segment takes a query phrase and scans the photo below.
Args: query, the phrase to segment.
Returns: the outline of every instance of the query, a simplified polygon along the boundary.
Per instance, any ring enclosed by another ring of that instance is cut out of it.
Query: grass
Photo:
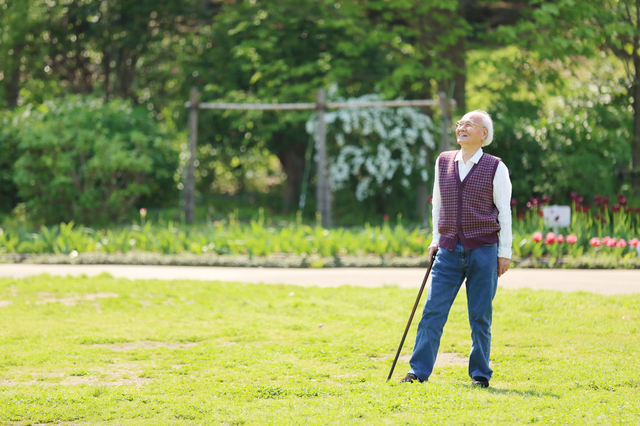
[[[45,423],[142,425],[151,424],[227,424],[231,425],[294,424],[461,424],[640,424],[640,376],[636,373],[640,351],[640,295],[602,296],[592,294],[500,289],[495,301],[492,359],[495,372],[489,389],[471,388],[463,357],[468,356],[470,340],[463,292],[454,305],[442,340],[441,353],[455,353],[451,365],[436,368],[428,384],[398,385],[408,368],[407,361],[399,361],[393,382],[384,382],[417,291],[388,287],[373,289],[342,287],[333,289],[184,281],[131,281],[104,275],[92,278],[59,278],[46,275],[20,280],[0,279],[0,423],[25,425]],[[416,324],[409,333],[404,353],[411,352]]]

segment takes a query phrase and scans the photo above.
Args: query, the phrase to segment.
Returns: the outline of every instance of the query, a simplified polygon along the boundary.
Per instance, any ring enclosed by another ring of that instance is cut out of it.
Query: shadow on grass
[[[522,391],[509,389],[500,389],[489,387],[486,391],[492,394],[505,395],[517,395],[525,397],[549,397],[557,399],[561,398],[559,395],[548,392],[540,392],[533,390]],[[471,385],[463,385],[463,387],[470,389],[476,389],[485,390],[483,389],[477,388]]]

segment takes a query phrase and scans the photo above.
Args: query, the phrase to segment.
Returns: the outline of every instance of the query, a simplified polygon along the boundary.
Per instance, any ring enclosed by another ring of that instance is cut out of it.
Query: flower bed
[[[140,223],[126,227],[102,230],[74,226],[73,222],[52,227],[43,227],[36,233],[23,230],[0,230],[0,262],[161,264],[186,265],[300,267],[375,266],[421,267],[428,264],[427,253],[431,237],[430,228],[404,227],[399,216],[396,226],[391,226],[387,215],[382,226],[366,226],[350,229],[342,228],[324,229],[318,223],[314,226],[303,224],[300,218],[294,223],[276,223],[266,220],[261,210],[259,219],[241,223],[231,214],[228,219],[199,226],[181,227],[173,223],[155,224],[145,220],[147,211],[141,210]],[[605,197],[596,198],[596,208],[587,207],[577,195],[572,205],[571,225],[562,233],[553,231],[547,227],[540,213],[549,200],[532,198],[523,212],[513,208],[514,224],[513,265],[523,267],[554,267],[635,268],[640,255],[640,209],[622,208],[619,204],[609,207]],[[619,202],[627,203],[621,195]]]

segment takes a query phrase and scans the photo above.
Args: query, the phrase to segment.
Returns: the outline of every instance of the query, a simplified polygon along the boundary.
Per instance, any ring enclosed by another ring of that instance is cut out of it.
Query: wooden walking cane
[[[412,321],[428,278],[430,274],[437,250],[436,250],[430,260],[430,263],[421,286],[415,302],[407,324],[399,346],[388,376],[387,381],[391,379],[393,372],[399,357]]]

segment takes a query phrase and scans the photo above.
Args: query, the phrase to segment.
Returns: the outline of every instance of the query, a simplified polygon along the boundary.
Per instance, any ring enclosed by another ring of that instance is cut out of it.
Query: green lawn
[[[495,302],[492,361],[495,372],[490,389],[472,389],[463,357],[468,355],[470,342],[464,294],[458,296],[443,336],[441,352],[458,354],[461,360],[436,369],[428,384],[397,384],[409,368],[406,361],[399,362],[392,382],[385,380],[417,291],[389,287],[374,289],[344,287],[331,289],[184,281],[131,281],[103,275],[95,278],[56,278],[45,275],[22,280],[0,279],[0,423],[25,425],[42,423],[143,425],[154,424],[417,424],[640,424],[640,295],[607,297],[584,293],[499,290]],[[409,354],[415,335],[416,318],[403,352]]]

